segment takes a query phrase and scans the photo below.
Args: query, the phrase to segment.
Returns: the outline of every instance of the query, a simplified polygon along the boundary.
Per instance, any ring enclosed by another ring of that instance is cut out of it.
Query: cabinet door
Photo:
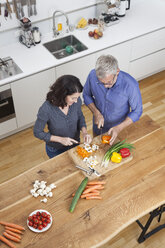
[[[46,95],[49,90],[49,86],[55,82],[55,69],[53,68],[54,69],[47,70],[25,78],[12,83],[11,86],[13,96],[14,104],[15,109],[18,128],[21,127],[28,125],[32,123],[36,120],[36,116],[39,109],[39,108],[42,104],[46,98]]]
[[[128,72],[129,68],[129,64],[131,51],[131,41],[127,41],[127,42],[122,43],[118,45],[105,49],[96,53],[96,59],[102,55],[111,55],[115,57],[118,61],[119,67],[120,69],[126,72]]]
[[[73,75],[79,78],[82,85],[84,85],[86,81],[87,77],[89,73],[95,66],[95,55],[93,54],[86,56],[79,59],[74,60],[64,64],[56,67],[56,76],[57,78],[63,75],[70,74],[68,75]]]

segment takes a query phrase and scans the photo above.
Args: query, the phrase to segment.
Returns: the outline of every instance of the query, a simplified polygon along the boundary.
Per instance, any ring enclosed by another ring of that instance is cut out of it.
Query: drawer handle
[[[0,107],[4,106],[9,104],[8,100],[7,102],[6,100],[5,102],[0,104]]]

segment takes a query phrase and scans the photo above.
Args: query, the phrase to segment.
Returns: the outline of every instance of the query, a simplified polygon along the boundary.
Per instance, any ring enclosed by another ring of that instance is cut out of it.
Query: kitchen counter
[[[126,12],[126,17],[120,18],[120,22],[118,24],[105,28],[104,34],[102,38],[98,40],[88,37],[88,32],[94,29],[94,27],[89,28],[85,30],[75,30],[69,33],[74,35],[83,43],[89,48],[82,52],[67,57],[59,60],[49,53],[46,48],[44,48],[42,44],[49,41],[53,40],[52,35],[50,33],[42,37],[42,42],[36,46],[32,46],[30,49],[19,43],[11,44],[10,46],[0,47],[0,57],[4,57],[11,56],[20,68],[22,69],[23,73],[1,80],[0,81],[0,86],[17,80],[39,72],[65,63],[98,51],[124,42],[135,38],[154,31],[161,29],[165,27],[165,20],[164,16],[165,10],[165,4],[164,0],[157,0],[159,1],[149,0],[144,1],[142,0],[137,1],[133,0],[135,1],[131,1],[131,9]]]
[[[25,227],[25,232],[22,238],[21,244],[17,244],[17,247],[43,248],[48,246],[50,248],[59,247],[57,248],[98,247],[104,244],[133,222],[165,203],[165,191],[163,190],[165,186],[165,165],[164,161],[165,155],[165,147],[164,143],[165,137],[165,132],[159,125],[147,116],[143,116],[140,120],[121,132],[119,136],[119,140],[127,139],[128,142],[133,143],[136,148],[133,153],[133,159],[129,162],[109,172],[101,177],[107,182],[104,189],[101,193],[103,200],[86,200],[80,199],[73,213],[68,212],[72,198],[71,194],[77,189],[84,176],[81,171],[77,170],[68,152],[62,154],[39,165],[0,185],[0,220],[17,223]],[[37,209],[44,209],[50,212],[53,218],[53,222],[51,228],[46,232],[41,234],[35,233],[29,230],[26,224],[27,218],[30,213]],[[47,184],[55,183],[57,187],[53,191],[53,197],[48,199],[46,204],[40,203],[40,199],[32,197],[29,192],[32,187],[32,183],[36,180],[42,180],[47,181]],[[5,229],[0,225],[0,234]],[[137,239],[139,234],[137,232]]]

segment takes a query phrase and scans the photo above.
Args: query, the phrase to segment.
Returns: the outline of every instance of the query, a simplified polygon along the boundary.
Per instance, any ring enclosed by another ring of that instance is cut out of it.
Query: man
[[[131,76],[127,73],[120,70],[118,66],[118,61],[113,56],[109,55],[101,55],[97,60],[95,68],[89,74],[86,82],[84,88],[83,93],[84,101],[93,114],[93,130],[94,136],[101,134],[101,127],[102,129],[102,133],[108,132],[109,135],[111,135],[110,145],[112,145],[115,140],[120,132],[125,128],[131,124],[139,119],[143,111],[141,94],[139,88],[138,82]]]

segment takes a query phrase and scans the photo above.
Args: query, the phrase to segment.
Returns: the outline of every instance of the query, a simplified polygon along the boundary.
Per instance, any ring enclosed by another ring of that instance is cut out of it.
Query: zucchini
[[[86,178],[83,180],[78,188],[72,201],[69,209],[69,212],[73,212],[80,197],[86,186],[88,182],[88,177],[84,177]]]

